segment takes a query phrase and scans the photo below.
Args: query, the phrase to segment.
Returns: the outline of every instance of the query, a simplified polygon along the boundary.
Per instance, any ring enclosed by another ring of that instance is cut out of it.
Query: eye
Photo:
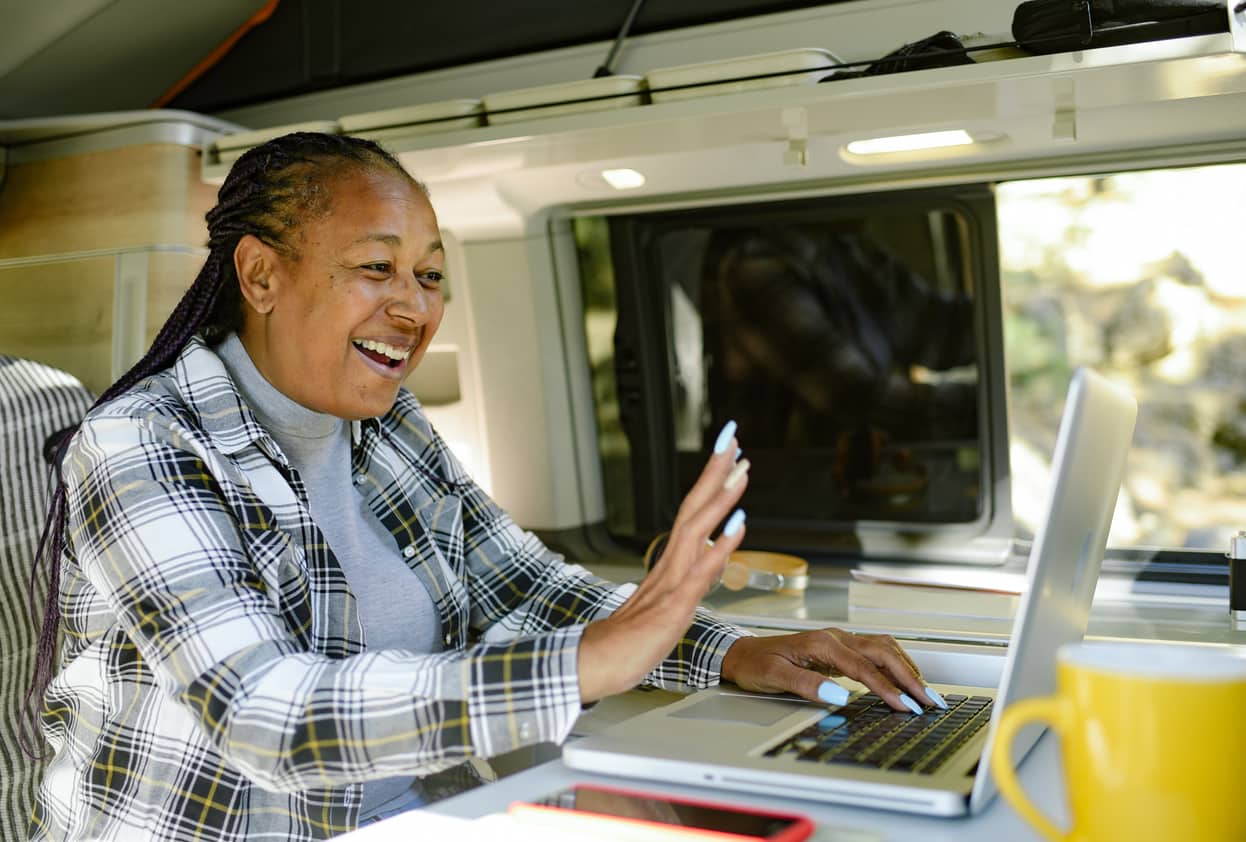
[[[443,272],[438,270],[430,269],[418,275],[420,282],[427,286],[433,287],[440,286],[445,277]]]
[[[370,272],[387,276],[392,273],[392,266],[389,262],[383,261],[361,265],[361,268]]]

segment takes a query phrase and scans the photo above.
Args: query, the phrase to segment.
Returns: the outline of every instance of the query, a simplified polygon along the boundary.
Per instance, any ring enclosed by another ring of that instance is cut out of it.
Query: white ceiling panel
[[[0,0],[0,118],[89,113],[146,107],[182,77],[265,4],[263,0],[214,0],[198,3],[171,3],[166,0]]]
[[[30,0],[0,0],[0,77],[16,68],[48,45],[53,43],[117,0],[67,0],[55,3],[37,2]]]

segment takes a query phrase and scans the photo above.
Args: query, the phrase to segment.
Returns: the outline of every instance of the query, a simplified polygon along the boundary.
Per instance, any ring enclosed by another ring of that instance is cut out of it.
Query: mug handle
[[[1067,842],[1073,835],[1060,831],[1026,796],[1015,774],[1011,750],[1015,736],[1024,726],[1035,721],[1044,721],[1056,732],[1062,736],[1066,708],[1060,697],[1049,696],[1023,700],[1010,706],[1002,712],[991,754],[991,769],[1000,792],[1017,813],[1051,842]]]

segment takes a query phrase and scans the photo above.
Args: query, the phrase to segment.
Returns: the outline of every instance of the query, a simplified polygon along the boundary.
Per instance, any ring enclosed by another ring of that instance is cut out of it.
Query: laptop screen
[[[698,474],[721,425],[733,418],[751,465],[748,501],[750,540],[773,546],[859,551],[863,535],[892,536],[896,555],[927,553],[925,544],[946,532],[963,548],[974,536],[1010,534],[1007,482],[1007,451],[990,429],[992,406],[1002,408],[1002,344],[998,332],[993,201],[986,186],[854,196],[577,219],[576,228],[601,458],[606,478],[608,524],[615,537],[642,543],[671,523],[680,498]]]

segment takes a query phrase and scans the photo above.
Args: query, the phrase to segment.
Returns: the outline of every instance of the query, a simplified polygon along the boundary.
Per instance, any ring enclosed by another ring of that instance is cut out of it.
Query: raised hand
[[[644,578],[630,598],[608,618],[589,624],[583,633],[578,656],[579,681],[582,701],[589,702],[632,688],[669,654],[691,623],[697,605],[720,576],[731,552],[738,547],[744,536],[744,512],[738,509],[731,515],[718,538],[709,544],[710,535],[738,503],[747,485],[748,460],[736,461],[735,422],[729,422],[720,434],[702,474],[682,502],[660,560]]]

